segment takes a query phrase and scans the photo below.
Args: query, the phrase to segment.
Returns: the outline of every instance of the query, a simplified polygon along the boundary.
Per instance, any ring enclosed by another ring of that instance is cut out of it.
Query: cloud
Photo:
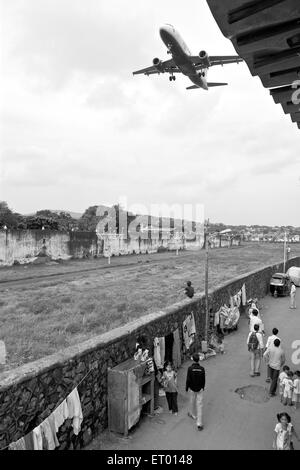
[[[74,73],[89,75],[105,76],[114,73],[127,78],[130,70],[137,64],[143,60],[143,49],[148,38],[153,33],[151,25],[151,8],[148,7],[149,23],[143,24],[138,21],[138,17],[145,5],[135,4],[135,8],[127,8],[126,4],[115,0],[110,0],[109,5],[105,2],[94,0],[83,2],[79,0],[48,0],[29,1],[18,1],[10,8],[6,7],[6,19],[8,23],[6,30],[15,23],[22,33],[13,35],[10,46],[10,52],[27,74],[43,80],[45,87],[54,88],[59,88],[66,85]],[[144,46],[139,41],[140,37],[144,37]],[[130,51],[134,51],[134,59],[130,56]],[[128,53],[124,54],[125,49]]]
[[[262,162],[258,162],[256,165],[251,167],[251,173],[255,175],[266,175],[279,174],[288,169],[295,166],[300,160],[300,156],[295,151],[295,155],[291,155],[288,159],[285,152],[281,151],[277,156],[275,152],[271,157],[268,153],[267,161]]]
[[[116,78],[110,77],[109,78],[98,83],[96,87],[90,92],[86,100],[86,105],[99,109],[122,108],[131,104],[131,101],[122,88],[119,81]]]

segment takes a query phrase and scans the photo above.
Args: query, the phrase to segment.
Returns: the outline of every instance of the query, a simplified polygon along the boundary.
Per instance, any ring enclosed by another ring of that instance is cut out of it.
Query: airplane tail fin
[[[212,82],[208,82],[207,85],[209,87],[223,86],[228,85],[228,83]],[[202,88],[196,85],[193,85],[186,88],[188,90],[194,89],[197,89]]]
[[[212,82],[208,82],[207,85],[209,87],[223,86],[228,85],[228,83]]]

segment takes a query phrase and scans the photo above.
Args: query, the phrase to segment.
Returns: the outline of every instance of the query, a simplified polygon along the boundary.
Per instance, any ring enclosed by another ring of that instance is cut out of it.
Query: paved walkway
[[[107,431],[102,434],[89,445],[87,449],[127,450],[156,449],[231,449],[237,450],[258,449],[266,450],[271,449],[273,430],[277,421],[276,414],[282,411],[287,411],[290,415],[300,438],[300,409],[296,410],[291,407],[282,405],[277,396],[263,403],[254,403],[241,398],[235,391],[238,388],[253,384],[268,388],[268,384],[265,382],[266,364],[262,364],[262,376],[253,378],[249,376],[250,365],[249,356],[245,342],[248,334],[248,326],[246,318],[242,318],[237,332],[232,333],[226,337],[226,354],[210,358],[202,363],[206,370],[207,380],[204,402],[204,430],[199,433],[193,420],[187,416],[188,404],[188,396],[185,392],[185,383],[186,371],[191,362],[187,361],[179,371],[179,412],[177,416],[168,414],[165,397],[160,398],[164,411],[154,417],[144,417],[135,429],[131,431],[128,440]],[[261,301],[266,333],[268,335],[273,327],[277,327],[285,349],[287,361],[292,370],[300,369],[300,364],[292,364],[292,342],[300,339],[300,308],[293,310],[289,309],[289,299],[267,297]],[[300,443],[294,439],[295,448],[300,450]],[[299,304],[299,289],[296,290]],[[300,362],[300,351],[298,357]]]

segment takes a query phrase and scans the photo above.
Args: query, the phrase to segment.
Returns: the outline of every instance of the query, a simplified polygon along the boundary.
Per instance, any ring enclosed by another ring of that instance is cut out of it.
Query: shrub
[[[71,322],[65,327],[65,331],[68,333],[73,334],[79,333],[82,329],[82,325],[77,322]]]
[[[122,312],[122,311],[126,310],[127,305],[125,304],[127,303],[122,303],[117,305],[117,310],[118,312]]]

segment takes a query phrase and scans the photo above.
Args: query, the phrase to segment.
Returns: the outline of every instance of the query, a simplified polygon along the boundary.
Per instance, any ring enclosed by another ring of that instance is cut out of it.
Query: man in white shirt
[[[266,349],[267,349],[271,346],[273,346],[275,338],[276,339],[281,339],[278,336],[278,330],[277,328],[273,328],[272,333],[272,335],[268,337],[266,344]]]
[[[268,369],[270,369],[269,374],[271,379],[271,383],[269,393],[270,396],[275,396],[276,394],[277,383],[281,367],[285,364],[285,355],[283,350],[280,345],[280,341],[277,337],[274,341],[273,347],[272,345],[265,351],[264,356],[268,364]]]
[[[295,282],[291,282],[290,299],[290,308],[292,309],[296,309],[296,287],[294,283]]]
[[[270,346],[274,346],[274,340],[277,339],[281,340],[280,339],[277,335],[278,335],[278,330],[277,328],[273,328],[272,333],[273,333],[272,335],[268,337],[265,348],[267,350]],[[268,367],[267,369],[267,375],[266,382],[271,382],[270,371]]]
[[[254,325],[257,324],[259,325],[259,332],[264,334],[264,326],[262,321],[261,318],[258,317],[258,310],[254,309],[253,310],[253,311],[249,318],[250,318],[249,323],[249,328],[250,332],[254,332]]]
[[[260,370],[259,372],[260,367],[262,354],[264,347],[262,334],[259,331],[259,324],[254,324],[254,331],[250,331],[247,340],[248,350],[251,356],[251,377],[260,376]]]

